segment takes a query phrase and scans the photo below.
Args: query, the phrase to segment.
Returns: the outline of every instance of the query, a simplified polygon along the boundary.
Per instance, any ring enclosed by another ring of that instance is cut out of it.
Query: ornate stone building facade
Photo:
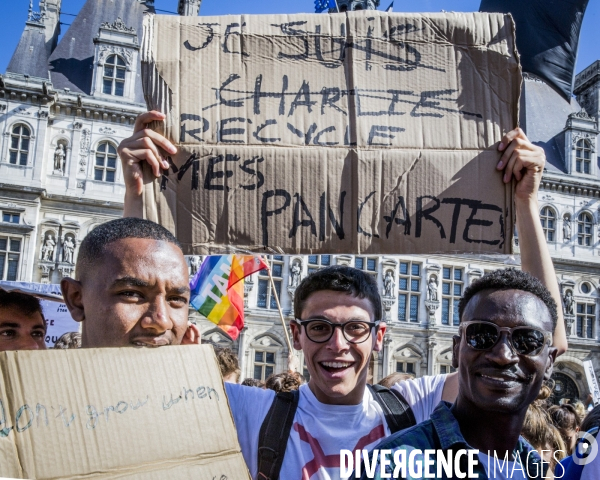
[[[88,0],[59,42],[60,0],[41,0],[38,13],[31,8],[22,36],[5,74],[0,77],[0,280],[13,280],[58,283],[62,277],[72,275],[80,241],[94,226],[121,215],[124,187],[116,149],[119,142],[131,134],[135,117],[145,110],[140,79],[139,48],[143,13],[154,9],[152,0],[116,2],[109,0]],[[600,287],[600,175],[597,146],[600,85],[600,62],[595,62],[576,78],[577,100],[567,103],[547,85],[534,78],[525,78],[520,121],[531,140],[545,148],[548,162],[540,195],[540,214],[561,287],[569,333],[569,351],[558,359],[555,372],[557,396],[585,398],[588,391],[581,362],[590,358],[600,369],[598,318]],[[382,351],[373,356],[370,367],[373,382],[396,370],[419,375],[450,372],[452,338],[457,332],[457,303],[466,286],[489,270],[518,264],[518,257],[466,256],[391,256],[315,255],[311,256],[270,256],[275,285],[287,322],[293,317],[292,295],[300,280],[314,270],[333,264],[346,264],[362,269],[376,277],[381,291],[388,329]],[[243,375],[263,378],[286,367],[288,353],[270,281],[260,272],[245,283],[246,327],[236,342],[232,342],[213,325],[192,311],[191,318],[199,324],[205,340],[233,347],[239,354]],[[179,15],[198,15],[200,0],[178,0]],[[377,8],[378,2],[337,1],[346,10]],[[198,270],[202,258],[189,256],[190,275]]]

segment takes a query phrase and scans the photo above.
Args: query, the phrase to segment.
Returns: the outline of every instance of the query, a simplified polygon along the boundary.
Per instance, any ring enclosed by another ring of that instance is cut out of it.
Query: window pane
[[[443,297],[442,302],[442,324],[447,325],[449,325],[449,299]]]
[[[374,259],[367,259],[367,270],[371,271],[375,271],[376,269],[376,260]]]
[[[457,296],[461,296],[462,294],[462,285],[458,284],[455,284],[454,287],[454,295]]]
[[[105,162],[105,158],[104,155],[97,155],[96,158],[96,166],[104,166]]]
[[[454,272],[454,279],[458,281],[461,281],[462,279],[462,269],[455,269]]]
[[[119,68],[117,68],[116,73],[116,78],[119,79],[124,80],[125,78],[125,69]]]
[[[9,254],[8,257],[8,261],[7,276],[6,280],[11,281],[16,281],[17,279],[17,274],[19,255],[15,254]]]
[[[272,275],[276,277],[281,277],[282,275],[282,265],[280,264],[273,264],[272,267]]]
[[[459,300],[454,300],[453,303],[453,323],[455,326],[459,325],[460,320],[459,315]]]
[[[20,160],[19,164],[22,165],[27,165],[27,152],[21,152],[20,156]]]
[[[594,314],[594,305],[587,305],[587,313],[591,315],[592,314]]]
[[[267,352],[266,355],[266,362],[269,363],[275,363],[275,353],[273,352]]]
[[[309,266],[308,270],[308,274],[310,274],[315,272],[319,269],[315,268],[310,268]]]
[[[21,150],[29,150],[29,139],[27,138],[22,138],[21,143]]]
[[[407,363],[406,366],[406,373],[414,374],[414,364],[412,363]]]
[[[125,62],[124,61],[121,57],[117,56],[116,57],[117,65],[124,66],[125,66]]]
[[[258,285],[258,289],[257,306],[261,308],[266,308],[267,306],[267,293],[268,281],[266,280],[259,280]]]
[[[4,213],[3,214],[3,222],[10,222],[10,214]]]
[[[265,379],[267,378],[274,373],[274,368],[271,366],[266,366],[265,369]]]
[[[100,143],[97,148],[97,152],[106,152],[107,143]]]
[[[264,362],[264,353],[266,352],[259,351],[255,351],[255,362]]]
[[[583,317],[579,316],[577,318],[577,336],[582,337],[583,335]]]
[[[593,338],[593,320],[592,318],[588,318],[586,329],[587,329],[587,338]]]
[[[108,157],[107,160],[107,167],[110,168],[116,168],[116,158],[110,157]]]
[[[281,295],[281,281],[274,281],[275,289],[278,297],[282,296]],[[272,309],[277,309],[277,303],[275,295],[272,292],[271,296],[270,307]]]
[[[420,265],[418,264],[413,264],[411,268],[411,274],[415,276],[419,276],[420,274]]]
[[[444,282],[442,286],[442,293],[445,295],[450,295],[450,285],[452,284]]]
[[[4,270],[6,255],[6,253],[0,253],[0,280],[3,280],[4,278]]]
[[[584,162],[584,173],[589,174],[590,172],[590,163],[588,162]]]
[[[418,296],[411,295],[410,300],[410,320],[415,322],[417,321],[418,313]]]
[[[316,255],[309,255],[308,258],[308,262],[309,264],[318,265],[318,256]]]
[[[105,144],[108,148],[108,153],[114,155],[118,154],[117,153],[116,148],[111,144]]]
[[[401,362],[397,362],[396,365],[396,372],[403,373],[404,373],[404,364]]]
[[[272,258],[273,260],[278,261],[283,261],[283,256],[281,255],[274,255]]]
[[[402,294],[398,296],[398,301],[399,305],[398,310],[398,319],[401,321],[406,321],[406,307],[407,295],[403,294]]]
[[[12,164],[17,164],[17,152],[15,151],[11,151],[10,153],[9,162]]]
[[[321,255],[321,265],[326,266],[330,265],[331,261],[331,256],[329,255]]]
[[[419,280],[417,279],[412,279],[411,282],[411,291],[419,292]]]
[[[115,93],[113,93],[117,96],[124,96],[124,83],[120,81],[115,81]]]
[[[7,250],[7,238],[0,238],[0,250],[5,251]]]
[[[102,181],[103,179],[103,170],[97,169],[95,169],[95,174],[94,179],[98,181]]]
[[[402,290],[408,290],[408,279],[404,277],[401,277],[399,280],[399,289]]]
[[[445,267],[443,269],[443,278],[446,279],[450,279],[451,277],[451,268]]]
[[[103,93],[106,94],[112,94],[112,81],[107,79],[104,79],[103,84]]]
[[[14,149],[18,149],[19,141],[19,137],[13,135],[11,138],[11,148]]]
[[[577,304],[577,313],[585,313],[584,310],[584,304]]]
[[[356,257],[355,260],[355,267],[358,269],[363,269],[364,267],[364,258],[360,257]]]
[[[104,76],[107,77],[113,77],[114,75],[114,67],[110,66],[105,66],[105,71]]]
[[[262,367],[260,366],[255,366],[254,369],[254,378],[258,380],[262,380]]]
[[[115,179],[115,172],[113,171],[106,171],[106,182],[109,182],[114,183]]]
[[[400,273],[405,275],[408,274],[408,263],[405,263],[401,262],[400,265]]]
[[[15,239],[11,239],[10,242],[10,250],[13,252],[20,252],[21,240]]]

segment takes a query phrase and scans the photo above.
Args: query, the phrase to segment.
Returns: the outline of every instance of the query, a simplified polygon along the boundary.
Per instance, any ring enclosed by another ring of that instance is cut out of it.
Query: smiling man
[[[46,349],[45,341],[46,325],[39,300],[34,296],[18,292],[8,292],[0,289],[0,351],[17,350],[35,350]]]
[[[479,450],[479,459],[473,470],[480,478],[523,479],[542,478],[543,472],[538,454],[520,435],[527,408],[538,394],[544,379],[549,379],[557,349],[551,346],[551,333],[556,328],[557,316],[556,304],[548,291],[538,280],[526,273],[512,269],[494,271],[487,274],[467,288],[459,306],[460,320],[458,335],[454,338],[453,365],[458,371],[459,392],[454,405],[443,402],[435,409],[430,419],[409,430],[393,435],[375,448],[380,450],[390,450],[391,465],[384,470],[393,473],[398,465],[394,463],[394,454],[401,463],[399,452],[434,450],[438,452],[455,452],[475,449]],[[438,470],[439,460],[434,454],[429,471],[434,473],[434,478],[465,478],[457,475],[455,463],[453,474]],[[379,463],[375,477],[365,474],[362,478],[388,478]],[[460,472],[468,473],[467,454],[460,457]],[[399,478],[412,478],[405,472]]]
[[[64,278],[60,284],[66,304],[73,318],[82,323],[82,348],[97,347],[122,347],[126,346],[149,347],[187,343],[198,343],[199,337],[196,327],[188,322],[188,309],[190,293],[187,266],[178,242],[172,234],[163,227],[150,221],[134,218],[122,218],[105,223],[90,231],[81,244],[76,266],[76,279]]]

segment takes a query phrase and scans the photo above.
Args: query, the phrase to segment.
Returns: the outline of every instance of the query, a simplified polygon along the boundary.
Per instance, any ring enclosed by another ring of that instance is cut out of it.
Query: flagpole
[[[267,269],[271,287],[272,294],[275,298],[280,318],[283,328],[287,345],[289,350],[288,365],[288,369],[295,371],[292,367],[292,359],[295,355],[289,336],[280,303],[274,281],[272,275],[271,268],[267,257],[264,255],[264,261],[267,266]]]

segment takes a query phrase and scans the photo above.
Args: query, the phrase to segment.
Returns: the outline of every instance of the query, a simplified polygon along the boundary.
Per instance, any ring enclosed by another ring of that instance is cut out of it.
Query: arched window
[[[591,214],[584,212],[578,215],[578,245],[583,246],[591,246],[592,230],[593,226]]]
[[[126,65],[123,59],[117,55],[110,55],[107,59],[104,66],[103,85],[103,93],[106,94],[120,96],[124,96],[124,90]]]
[[[540,218],[541,216],[541,223],[544,231],[545,237],[548,242],[553,242],[555,239],[555,225],[556,215],[553,209],[549,207],[544,207],[541,211]]]
[[[21,123],[13,127],[11,135],[11,142],[9,150],[9,163],[17,165],[27,165],[30,137],[31,132],[29,128]]]
[[[95,180],[114,183],[115,181],[117,156],[117,151],[115,146],[108,142],[101,142],[96,149],[96,156],[94,176]]]
[[[576,171],[579,173],[591,174],[591,148],[589,143],[586,139],[582,139],[577,141],[576,148]]]

